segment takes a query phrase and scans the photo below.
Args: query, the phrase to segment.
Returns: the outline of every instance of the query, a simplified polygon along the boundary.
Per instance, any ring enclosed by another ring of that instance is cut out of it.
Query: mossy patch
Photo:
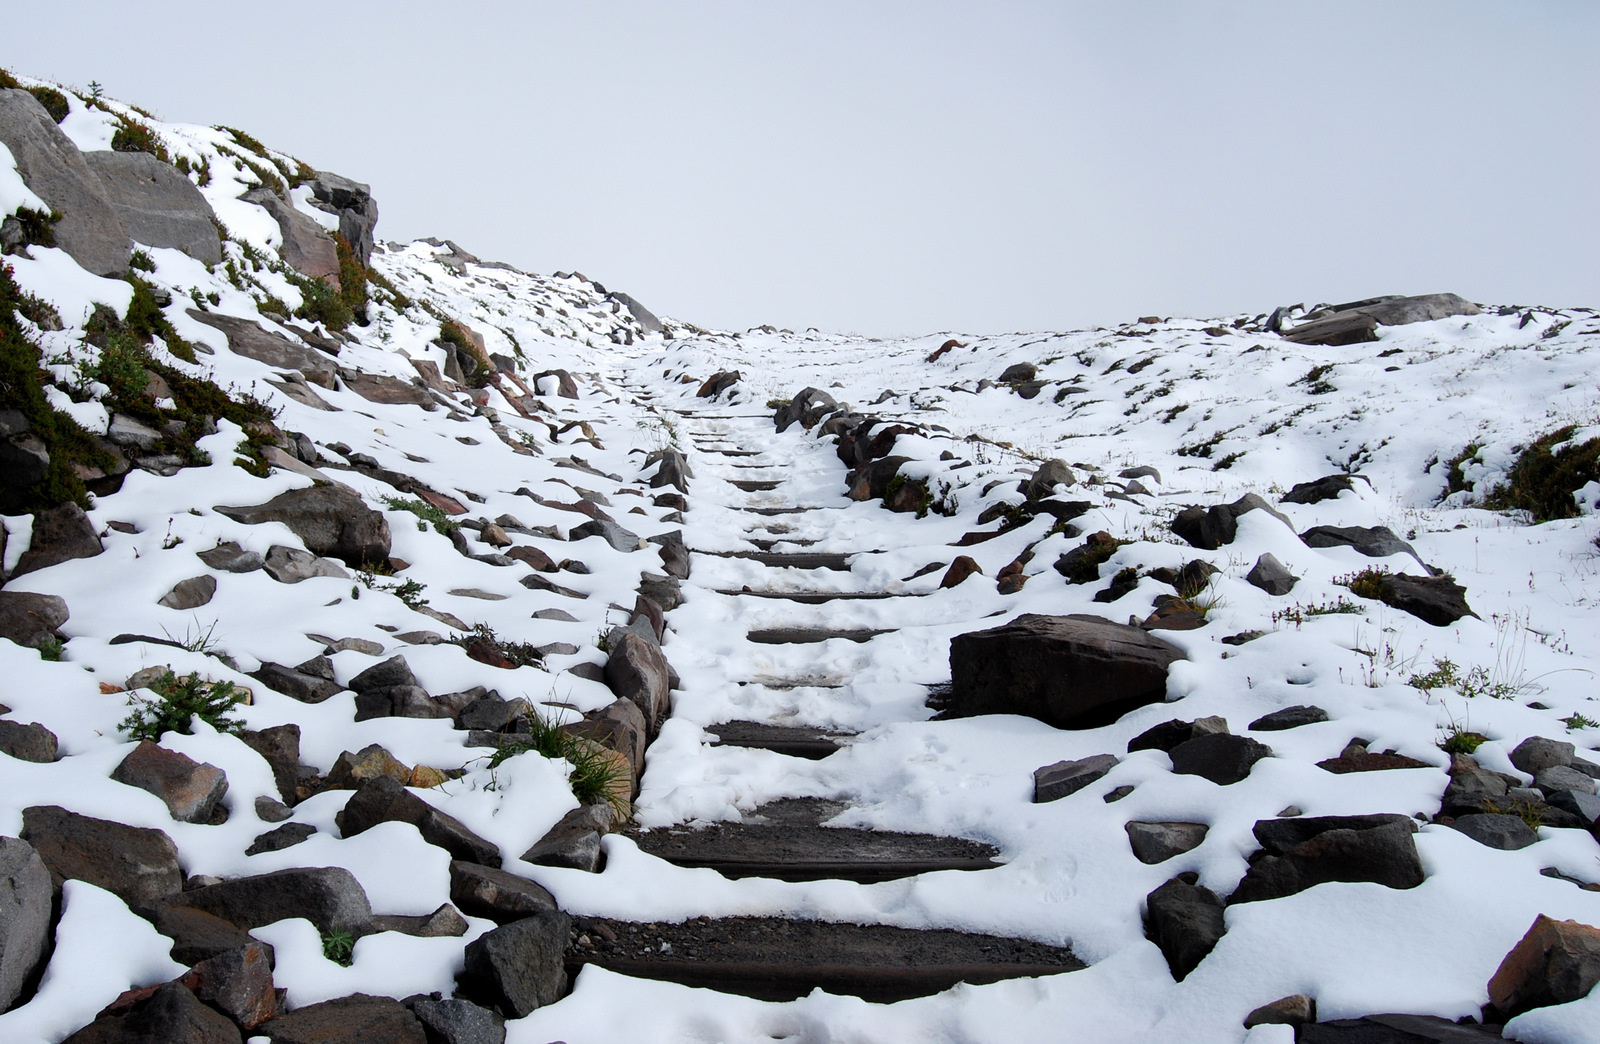
[[[1495,510],[1521,509],[1528,512],[1536,522],[1576,517],[1581,513],[1573,494],[1591,482],[1600,481],[1600,437],[1577,443],[1571,443],[1578,427],[1569,425],[1541,436],[1523,450],[1510,470],[1505,481],[1490,491],[1485,498],[1485,506]]]
[[[120,118],[120,125],[113,135],[111,144],[114,151],[129,153],[140,152],[152,155],[163,162],[170,163],[171,159],[163,142],[151,127],[141,121],[124,116]]]
[[[52,88],[43,86],[26,88],[40,103],[55,122],[59,125],[70,113],[70,107],[67,98],[60,92]]]

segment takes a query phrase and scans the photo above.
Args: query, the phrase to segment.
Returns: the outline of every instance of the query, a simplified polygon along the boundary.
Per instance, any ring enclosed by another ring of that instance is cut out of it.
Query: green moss
[[[58,125],[70,114],[70,107],[67,98],[60,92],[50,87],[38,86],[27,89],[41,104]]]
[[[1579,444],[1567,445],[1577,429],[1569,425],[1543,435],[1523,450],[1509,472],[1506,481],[1489,492],[1485,499],[1485,506],[1497,510],[1519,509],[1529,512],[1535,522],[1576,517],[1581,513],[1572,494],[1590,482],[1600,481],[1600,437]]]

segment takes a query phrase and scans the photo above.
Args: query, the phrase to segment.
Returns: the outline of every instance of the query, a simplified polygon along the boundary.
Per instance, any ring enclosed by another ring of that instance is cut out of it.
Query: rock
[[[388,405],[414,405],[430,411],[437,408],[434,398],[418,377],[408,380],[341,367],[337,373],[345,390],[353,392],[370,402]],[[417,494],[426,500],[430,499],[419,489]]]
[[[314,486],[286,492],[263,504],[250,507],[218,507],[218,512],[241,523],[254,525],[275,520],[286,524],[314,554],[338,558],[354,568],[387,562],[391,541],[389,526],[382,513],[369,509],[359,495],[346,488],[335,486]]]
[[[255,837],[245,851],[246,856],[282,850],[301,843],[317,832],[313,825],[301,823],[287,823],[272,830],[261,833]]]
[[[304,276],[322,280],[332,287],[339,287],[339,262],[334,241],[316,220],[303,213],[268,187],[263,186],[248,190],[240,197],[242,201],[262,207],[278,226],[281,236],[279,251],[282,261]]]
[[[1056,485],[1071,486],[1076,483],[1076,478],[1070,466],[1062,459],[1050,459],[1039,466],[1031,477],[1023,482],[1019,488],[1028,501],[1038,501],[1052,494]]]
[[[228,782],[224,771],[210,764],[196,762],[181,753],[167,749],[152,741],[144,740],[112,771],[111,778],[119,782],[145,790],[162,799],[174,819],[181,822],[199,823],[210,822],[228,788]]]
[[[563,369],[546,370],[534,376],[532,382],[541,394],[555,394],[562,398],[577,399],[579,395],[576,383],[570,373]],[[547,386],[544,382],[546,378],[552,378],[551,385]],[[553,391],[545,389],[553,386]]]
[[[48,449],[43,440],[31,431],[31,425],[20,410],[0,410],[0,514],[20,513],[32,497],[37,486],[45,477],[50,461]],[[0,580],[5,579],[0,569]]]
[[[458,938],[466,934],[470,927],[464,917],[450,903],[444,903],[430,914],[413,916],[407,915],[374,915],[372,926],[374,932],[393,931],[419,938]]]
[[[940,582],[940,589],[958,586],[974,574],[983,575],[983,571],[976,561],[969,556],[962,555],[957,557],[950,565]]]
[[[221,242],[212,208],[190,180],[171,165],[145,152],[93,151],[82,154],[88,166],[98,176],[106,198],[132,239],[146,247],[178,249],[208,266],[222,262]]]
[[[1572,920],[1557,921],[1541,914],[1535,920],[1526,934],[1508,953],[1488,983],[1490,1002],[1500,1017],[1508,1019],[1534,1008],[1572,1002],[1587,996],[1600,980],[1600,929]]]
[[[644,306],[627,294],[613,290],[609,296],[623,305],[647,333],[659,334],[664,332],[664,327],[658,318]]]
[[[313,704],[322,702],[345,690],[343,686],[334,681],[306,673],[268,661],[250,675],[273,690],[305,703]]]
[[[689,552],[684,542],[682,532],[675,530],[670,532],[647,538],[647,542],[658,546],[663,565],[663,569],[669,578],[680,580],[687,579],[690,573]],[[681,603],[681,594],[674,598],[658,597],[645,587],[646,581],[641,579],[640,592],[650,597],[667,612]]]
[[[21,838],[31,844],[49,870],[54,887],[58,888],[65,879],[83,880],[114,893],[136,910],[148,907],[183,888],[183,878],[176,847],[165,832],[83,816],[55,806],[33,806],[24,810]]]
[[[455,859],[495,867],[501,865],[498,848],[471,831],[457,819],[435,808],[412,793],[400,782],[389,776],[379,776],[363,783],[336,818],[343,838],[353,837],[382,822],[399,822],[413,824],[427,843],[443,848]]]
[[[35,849],[25,840],[0,836],[0,1013],[8,1010],[21,994],[43,958],[51,941],[52,899],[51,875]]]
[[[1246,778],[1256,762],[1271,755],[1271,748],[1251,738],[1226,734],[1213,734],[1195,737],[1176,746],[1168,753],[1172,760],[1174,773],[1198,775],[1220,785],[1230,785]]]
[[[378,207],[371,194],[369,186],[330,172],[318,171],[310,184],[312,191],[312,205],[339,217],[339,232],[348,243],[354,256],[364,267],[369,266],[374,244],[374,232],[378,219]]]
[[[1283,339],[1297,343],[1337,346],[1377,340],[1376,329],[1377,325],[1401,325],[1460,315],[1480,314],[1479,307],[1454,294],[1442,293],[1411,297],[1389,296],[1335,306],[1308,314],[1307,321],[1282,334]]]
[[[516,545],[509,548],[506,553],[508,557],[526,564],[536,571],[549,573],[557,571],[557,565],[546,553],[539,549],[530,545]]]
[[[1425,876],[1412,837],[1417,825],[1408,817],[1397,813],[1360,816],[1305,817],[1258,821],[1252,831],[1263,848],[1250,858],[1250,868],[1229,900],[1229,904],[1280,898],[1326,882],[1370,882],[1404,890],[1421,884]]]
[[[1336,758],[1319,761],[1317,766],[1335,774],[1406,769],[1428,768],[1433,767],[1429,763],[1406,756],[1393,753],[1382,753],[1376,754],[1368,752],[1363,744],[1353,742]]]
[[[1447,575],[1423,577],[1389,572],[1378,579],[1378,598],[1387,605],[1409,613],[1434,626],[1446,626],[1466,616],[1477,616],[1464,599],[1465,589]]]
[[[407,1004],[426,1030],[430,1044],[504,1044],[506,1037],[504,1019],[498,1014],[464,999],[441,998],[436,994],[431,998],[408,999]]]
[[[1231,504],[1214,506],[1209,509],[1190,507],[1181,512],[1171,523],[1171,531],[1193,546],[1205,550],[1216,550],[1221,546],[1232,543],[1236,535],[1238,517],[1253,510],[1263,510],[1292,528],[1290,520],[1258,495],[1247,494]]]
[[[534,882],[502,870],[488,867],[476,863],[456,860],[450,864],[450,899],[461,911],[469,916],[489,918],[502,925],[542,911],[554,911],[558,909],[555,899],[546,889]]]
[[[646,572],[641,575],[638,591],[640,595],[648,598],[666,612],[670,612],[682,604],[681,578]],[[687,573],[687,552],[685,549],[683,557],[685,577]],[[667,558],[664,547],[663,559]]]
[[[1537,832],[1515,814],[1469,814],[1456,817],[1450,825],[1459,832],[1488,847],[1508,851],[1518,850],[1535,843],[1539,840]]]
[[[400,1002],[388,997],[377,997],[358,993],[348,996],[305,1006],[279,1017],[262,1027],[262,1035],[270,1039],[271,1044],[429,1044],[422,1023]]]
[[[332,560],[318,557],[307,551],[275,544],[269,550],[264,562],[264,569],[275,581],[286,584],[293,584],[315,577],[330,577],[349,580],[351,575]]]
[[[1336,499],[1344,492],[1354,490],[1354,478],[1361,477],[1348,474],[1338,474],[1296,484],[1284,495],[1280,498],[1280,503],[1313,504],[1330,499]]]
[[[539,841],[520,857],[523,861],[539,865],[565,867],[593,873],[598,872],[601,855],[601,839],[610,829],[613,817],[610,807],[604,804],[583,805],[568,812]]]
[[[573,528],[569,534],[569,540],[576,542],[591,536],[599,536],[614,549],[623,552],[631,552],[645,545],[638,536],[613,522],[594,520]]]
[[[63,217],[52,227],[56,244],[92,275],[119,276],[126,272],[131,250],[130,237],[115,209],[106,198],[104,185],[69,138],[60,129],[42,105],[27,90],[0,89],[0,141],[8,147],[20,178],[32,192]]]
[[[105,436],[115,445],[134,448],[147,453],[155,451],[163,440],[163,433],[129,416],[120,413],[112,416]]]
[[[1206,824],[1199,823],[1167,821],[1129,821],[1125,826],[1133,852],[1142,863],[1155,864],[1194,849],[1204,841],[1209,829]]]
[[[677,489],[681,493],[687,493],[687,480],[693,473],[684,455],[678,450],[670,448],[659,452],[659,466],[655,475],[650,480],[650,488],[659,488],[670,486]]]
[[[1547,795],[1563,791],[1595,794],[1597,790],[1596,781],[1578,770],[1567,766],[1551,766],[1539,772],[1534,781],[1535,787]]]
[[[290,868],[250,877],[237,878],[171,895],[167,905],[187,907],[211,914],[247,931],[285,918],[303,917],[311,921],[324,934],[340,930],[358,936],[365,933],[372,916],[367,896],[356,878],[342,867]]]
[[[171,957],[181,963],[192,965],[215,956],[257,943],[243,930],[211,914],[192,908],[168,905],[159,907],[147,912],[158,932],[174,940]]]
[[[287,336],[264,327],[255,321],[187,308],[188,317],[225,334],[230,352],[281,370],[297,371],[310,383],[332,391],[336,386],[337,366],[328,356],[290,340]]]
[[[997,713],[1020,713],[1059,727],[1091,727],[1134,707],[1165,699],[1167,669],[1172,662],[1186,658],[1177,648],[1136,628],[1085,615],[1053,616],[1025,614],[1006,626],[955,636],[950,647],[952,679],[949,707],[958,716]]]
[[[171,609],[182,610],[194,609],[207,604],[211,601],[217,588],[217,580],[209,575],[201,575],[181,581],[159,600],[158,604]]]
[[[1127,747],[1129,753],[1139,750],[1154,749],[1169,753],[1177,746],[1199,736],[1229,733],[1227,721],[1219,716],[1206,716],[1188,723],[1174,718],[1154,726],[1130,740]]]
[[[1298,1027],[1316,1020],[1316,1001],[1306,994],[1293,994],[1253,1009],[1246,1017],[1243,1024],[1246,1029],[1261,1025],[1286,1025]]]
[[[0,752],[18,760],[39,763],[52,763],[59,758],[58,740],[54,733],[37,722],[24,724],[8,720],[0,720]],[[0,1012],[5,1009],[0,1004]]]
[[[1535,776],[1549,768],[1570,766],[1576,755],[1576,748],[1574,743],[1535,736],[1523,740],[1509,755],[1511,763],[1520,770]]]
[[[1271,595],[1279,596],[1288,594],[1298,581],[1281,562],[1272,554],[1266,553],[1261,555],[1246,577],[1247,582]]]
[[[360,672],[350,679],[348,687],[353,690],[359,692],[403,686],[419,686],[418,680],[411,671],[403,655],[397,654]]]
[[[703,382],[696,393],[696,397],[716,399],[724,391],[741,381],[740,371],[734,371],[720,371],[712,375]]]
[[[1331,526],[1316,526],[1300,534],[1300,539],[1310,547],[1321,548],[1348,546],[1368,557],[1381,558],[1403,553],[1410,555],[1421,564],[1421,560],[1410,544],[1402,540],[1387,527]]]
[[[890,486],[897,477],[901,466],[909,462],[912,458],[901,456],[890,456],[870,461],[847,475],[848,489],[847,495],[851,500],[862,501],[881,499],[888,495]]]
[[[0,636],[22,646],[38,649],[57,641],[56,632],[70,618],[67,604],[60,596],[0,590]]]
[[[816,388],[808,387],[799,392],[792,400],[778,407],[774,417],[776,431],[781,433],[798,421],[803,429],[809,429],[826,414],[837,410],[839,403],[826,392]]]
[[[245,551],[238,543],[231,542],[220,542],[214,548],[198,553],[197,557],[209,567],[231,573],[246,573],[261,569],[264,565],[263,555],[253,551]]]
[[[610,650],[604,669],[605,682],[617,697],[633,701],[643,713],[649,734],[654,737],[670,712],[670,694],[667,662],[657,646],[634,633],[624,632]]]
[[[1569,791],[1554,791],[1547,795],[1547,806],[1576,817],[1584,827],[1596,833],[1600,824],[1600,796],[1583,791]]]
[[[221,1011],[246,1031],[253,1030],[277,1015],[277,996],[274,988],[271,955],[263,944],[253,942],[209,958],[194,965],[190,972],[178,980],[202,1001]]]
[[[411,770],[378,744],[371,744],[356,753],[342,752],[327,775],[327,789],[357,789],[367,781],[381,777],[387,777],[403,784],[410,778]]]
[[[1172,879],[1147,895],[1146,934],[1160,949],[1175,980],[1182,981],[1211,951],[1226,932],[1223,901],[1210,890],[1198,885],[1198,875],[1189,871]]]
[[[1078,791],[1106,775],[1121,760],[1112,755],[1100,754],[1083,759],[1062,761],[1037,769],[1033,774],[1035,804],[1058,800]]]
[[[1330,720],[1327,712],[1319,707],[1311,705],[1297,705],[1267,714],[1251,722],[1247,728],[1251,731],[1281,731],[1323,722]]]
[[[1007,384],[1033,381],[1037,375],[1037,367],[1030,363],[1023,362],[1009,365],[997,379],[996,383]]]
[[[562,726],[563,731],[591,740],[610,750],[619,752],[628,760],[632,776],[636,779],[643,773],[648,729],[644,714],[632,700],[619,699],[604,707],[585,713],[583,721]]]
[[[31,544],[11,573],[13,578],[70,560],[97,556],[104,550],[92,524],[78,505],[68,501],[53,509],[35,514]],[[0,119],[3,119],[3,107],[0,107]]]
[[[1450,771],[1451,779],[1443,795],[1441,814],[1451,816],[1462,816],[1470,814],[1491,812],[1493,807],[1503,807],[1508,790],[1507,779],[1482,767],[1469,755],[1453,755]]]
[[[1297,1041],[1301,1044],[1495,1044],[1503,1039],[1498,1028],[1484,1026],[1468,1021],[1457,1023],[1440,1017],[1405,1014],[1377,1014],[1354,1019],[1341,1019],[1318,1023],[1307,1022],[1299,1027]]]
[[[565,991],[567,979],[562,959],[569,939],[570,921],[565,913],[552,910],[536,912],[515,922],[495,929],[465,947],[465,968],[458,978],[462,995],[509,1018],[521,1018],[540,1007],[558,1001]]]
[[[240,1044],[242,1039],[239,1029],[223,1015],[209,1007],[179,982],[169,982],[153,989],[148,996],[122,1010],[102,1014],[87,1026],[67,1037],[63,1044],[147,1044],[154,1041],[163,1044]]]

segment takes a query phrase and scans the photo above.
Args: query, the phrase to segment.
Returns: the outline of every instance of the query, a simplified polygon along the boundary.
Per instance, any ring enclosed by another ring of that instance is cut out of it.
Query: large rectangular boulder
[[[950,650],[952,685],[948,706],[954,715],[1015,714],[1030,716],[1060,728],[1086,728],[1107,724],[1132,708],[1164,700],[1169,664],[1186,657],[1179,649],[1139,628],[1088,615],[1053,616],[1026,614],[1003,626],[953,637]]]
[[[145,152],[95,151],[83,154],[88,166],[98,175],[110,203],[134,241],[152,247],[177,249],[206,264],[219,264],[222,259],[221,243],[213,210],[190,179],[169,164]]]

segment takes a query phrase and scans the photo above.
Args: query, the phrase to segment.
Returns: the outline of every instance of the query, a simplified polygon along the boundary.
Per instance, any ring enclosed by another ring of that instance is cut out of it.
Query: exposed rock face
[[[339,217],[339,232],[348,243],[354,256],[364,266],[369,265],[374,243],[374,232],[378,219],[378,206],[371,194],[369,186],[330,172],[320,171],[311,183],[314,205]]]
[[[117,276],[126,272],[132,242],[117,212],[105,196],[104,185],[69,138],[61,131],[44,107],[26,90],[0,88],[0,139],[9,149],[24,183],[44,202],[64,216],[52,227],[56,244],[84,268],[97,275]]]
[[[1219,733],[1194,737],[1169,750],[1175,774],[1198,775],[1220,785],[1230,785],[1246,778],[1256,762],[1271,755],[1271,748],[1248,737]]]
[[[70,618],[66,602],[60,596],[11,591],[0,591],[0,636],[26,647],[39,648],[53,641],[58,630]]]
[[[32,540],[28,550],[24,553],[12,573],[13,577],[74,559],[92,557],[102,553],[103,547],[93,525],[78,505],[69,501],[55,508],[35,515]]]
[[[450,869],[450,899],[461,911],[469,916],[489,918],[501,924],[509,923],[542,911],[554,911],[558,909],[555,899],[546,889],[534,882],[502,870],[460,860],[452,862]]]
[[[1279,596],[1288,594],[1298,581],[1273,554],[1266,553],[1261,555],[1246,577],[1247,582],[1271,595]]]
[[[366,895],[356,878],[341,867],[287,869],[265,874],[234,879],[172,895],[168,904],[200,910],[247,930],[290,917],[304,917],[316,925],[321,932],[344,931],[357,936],[365,931],[373,915]]]
[[[649,310],[639,302],[628,294],[616,291],[611,291],[610,296],[615,300],[623,305],[646,332],[658,334],[664,332],[664,327],[660,320]]]
[[[112,771],[111,778],[119,782],[145,790],[162,799],[175,820],[194,823],[209,822],[228,788],[228,781],[223,771],[215,766],[196,762],[179,752],[169,750],[152,741],[144,740]]]
[[[1376,327],[1409,324],[1460,315],[1475,315],[1481,313],[1479,307],[1451,292],[1408,297],[1392,295],[1338,305],[1309,314],[1307,321],[1282,334],[1285,340],[1303,344],[1344,345],[1376,340]]]
[[[28,842],[16,838],[0,837],[0,1012],[6,1011],[18,997],[43,956],[50,938],[52,895],[51,877],[39,855]]]
[[[1397,814],[1311,817],[1257,821],[1253,831],[1262,848],[1251,859],[1251,867],[1228,902],[1235,903],[1280,898],[1329,881],[1372,882],[1395,888],[1410,888],[1421,884],[1425,876],[1412,837],[1417,827],[1409,817]]]
[[[336,363],[325,355],[296,343],[280,333],[273,332],[250,320],[188,308],[187,313],[192,319],[225,333],[230,351],[281,370],[298,371],[308,382],[331,390],[335,387]]]
[[[1053,616],[1027,614],[1002,627],[955,636],[951,642],[951,711],[962,716],[996,713],[1021,713],[1063,728],[1094,726],[1125,710],[1165,699],[1167,669],[1172,662],[1186,657],[1177,648],[1136,628],[1085,615]]]
[[[1211,951],[1226,931],[1223,902],[1215,893],[1199,885],[1197,873],[1182,873],[1147,895],[1146,931],[1149,938],[1161,949],[1175,980],[1182,981]]]
[[[174,167],[144,152],[95,151],[84,154],[84,159],[99,178],[108,201],[135,242],[152,247],[178,249],[207,265],[222,261],[221,241],[211,208],[195,185]]]
[[[567,985],[563,959],[571,923],[567,915],[559,911],[540,911],[489,932],[465,948],[465,967],[458,980],[466,998],[498,1011],[507,1018],[521,1018],[536,1009],[559,1000]]]
[[[1203,841],[1209,829],[1206,824],[1186,822],[1154,821],[1132,821],[1124,824],[1134,855],[1143,863],[1156,864],[1198,847]]]
[[[29,499],[35,486],[45,477],[50,458],[46,445],[31,429],[31,424],[20,410],[0,410],[0,513],[6,514],[17,513]],[[4,580],[3,570],[0,570],[0,583]],[[4,541],[0,540],[0,550]]]
[[[1466,616],[1476,616],[1465,600],[1465,589],[1448,576],[1417,577],[1407,574],[1389,573],[1378,580],[1379,599],[1394,608],[1407,612],[1434,626],[1447,626]]]
[[[269,188],[260,186],[245,193],[241,198],[265,209],[279,227],[282,241],[279,252],[283,262],[308,277],[321,279],[333,286],[339,285],[339,264],[334,241],[315,220],[300,211]]]
[[[24,811],[21,837],[32,845],[50,872],[52,881],[58,889],[63,879],[80,879],[116,894],[135,909],[147,908],[182,889],[183,881],[176,846],[165,832],[86,817],[55,806],[33,806]]]
[[[1572,920],[1558,921],[1540,914],[1526,934],[1506,956],[1488,984],[1489,1000],[1501,1017],[1508,1019],[1534,1008],[1571,1002],[1587,996],[1600,980],[1600,929]]]
[[[263,504],[246,507],[218,507],[218,512],[246,525],[272,521],[283,522],[305,542],[307,549],[315,554],[338,558],[354,568],[386,561],[390,550],[391,536],[388,524],[382,513],[369,509],[358,494],[337,486],[314,486],[284,493]]]

